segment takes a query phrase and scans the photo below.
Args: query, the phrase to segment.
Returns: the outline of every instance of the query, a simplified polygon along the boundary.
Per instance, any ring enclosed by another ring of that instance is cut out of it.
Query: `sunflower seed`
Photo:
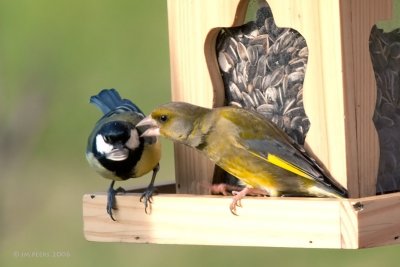
[[[259,59],[257,66],[257,68],[256,75],[261,76],[265,76],[267,69],[267,63],[266,65],[267,61],[265,55],[262,55]]]
[[[250,96],[250,95],[245,92],[242,92],[243,100],[246,106],[251,108],[255,108],[256,106],[254,102]]]
[[[284,68],[278,68],[273,71],[271,75],[271,86],[275,86],[279,85],[284,77]]]
[[[253,91],[255,92],[255,97],[256,95],[259,105],[261,105],[266,104],[267,102],[261,91],[257,88]]]
[[[241,108],[242,108],[242,105],[240,103],[233,101],[232,100],[229,104],[229,105],[234,106]]]
[[[230,64],[227,58],[227,53],[223,52],[219,52],[218,57],[218,62],[220,67],[223,72],[229,72],[232,67],[233,67],[232,64]]]
[[[254,78],[253,81],[253,86],[256,88],[262,88],[263,77],[259,76],[258,76]]]
[[[293,118],[290,123],[290,128],[295,129],[300,126],[301,127],[302,118],[301,116],[297,116]]]
[[[304,73],[302,72],[293,72],[288,75],[288,83],[291,84],[289,83],[294,83],[303,82],[304,78]]]
[[[236,84],[231,82],[229,85],[230,93],[231,93],[231,97],[239,102],[242,100],[242,96],[241,92],[237,86]]]
[[[281,117],[282,116],[274,115],[271,120],[274,124],[276,124],[279,128],[283,128],[284,124],[283,123],[283,118]]]
[[[271,84],[271,74],[267,74],[267,75],[263,77],[262,81],[262,85],[261,88],[265,91]]]
[[[261,45],[261,46],[267,42],[268,42],[269,35],[267,34],[260,34],[262,35],[255,36],[254,39],[252,39],[249,43],[249,45],[253,46],[257,45]]]
[[[285,102],[285,109],[284,107],[283,113],[284,115],[288,113],[289,111],[294,105],[296,101],[297,100],[293,98],[291,99],[287,99]]]
[[[254,91],[253,91],[248,95],[250,95],[254,103],[254,107],[258,107],[260,104],[256,95]]]
[[[254,46],[250,46],[247,48],[247,52],[249,59],[251,65],[256,65],[256,64],[258,60],[258,49]]]
[[[238,62],[239,60],[239,58],[235,49],[233,45],[234,44],[230,44],[227,49],[226,52],[234,62]]]
[[[264,94],[265,96],[266,101],[267,99],[267,103],[275,103],[277,102],[278,94],[278,90],[274,87],[268,87],[265,92]]]
[[[261,113],[265,114],[270,115],[272,116],[274,113],[276,109],[276,105],[272,104],[270,104],[266,103],[268,104],[263,104],[259,106],[258,106],[256,110],[260,113]]]
[[[390,57],[393,59],[399,59],[400,57],[400,42],[395,42],[389,45],[391,46],[389,46],[390,52]]]
[[[237,44],[237,48],[238,54],[241,60],[244,61],[248,61],[249,59],[248,53],[246,48],[243,43],[239,42]]]
[[[298,53],[299,57],[304,58],[308,58],[308,47],[303,47]]]

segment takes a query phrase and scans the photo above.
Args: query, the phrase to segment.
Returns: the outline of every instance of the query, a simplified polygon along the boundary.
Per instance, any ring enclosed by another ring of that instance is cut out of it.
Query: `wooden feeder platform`
[[[151,214],[145,214],[143,203],[139,201],[141,195],[136,193],[116,196],[118,208],[114,213],[115,221],[111,220],[105,209],[107,198],[105,193],[84,194],[83,204],[84,235],[87,240],[101,242],[115,242],[204,245],[239,246],[290,247],[354,249],[396,244],[400,244],[400,193],[355,199],[289,198],[247,197],[242,200],[242,208],[238,207],[238,216],[233,215],[228,209],[233,197],[226,196],[194,195],[163,193],[153,197]],[[160,191],[164,188],[171,190],[171,186],[163,187]]]
[[[173,244],[287,247],[356,249],[395,244],[400,244],[400,192],[375,196],[380,154],[378,135],[372,119],[375,110],[377,89],[369,51],[369,39],[372,26],[379,21],[390,19],[392,11],[392,0],[268,0],[277,26],[295,28],[307,41],[309,55],[303,88],[304,107],[311,124],[306,140],[306,148],[336,180],[348,190],[350,199],[292,198],[245,197],[242,201],[243,208],[238,208],[238,216],[233,215],[228,209],[233,197],[211,196],[204,186],[212,183],[215,170],[211,162],[193,149],[175,144],[176,185],[160,186],[158,195],[154,196],[150,215],[145,213],[143,203],[139,202],[140,194],[132,193],[116,196],[118,210],[113,213],[117,221],[112,221],[106,211],[106,193],[85,194],[83,198],[84,237],[89,241]],[[171,62],[171,87],[173,101],[183,101],[207,107],[216,107],[224,104],[224,88],[219,69],[215,50],[216,38],[221,28],[239,26],[244,22],[248,0],[168,0],[169,41]]]

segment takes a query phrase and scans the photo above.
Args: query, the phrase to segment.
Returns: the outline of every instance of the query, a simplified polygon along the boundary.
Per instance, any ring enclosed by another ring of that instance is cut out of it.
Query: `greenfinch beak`
[[[137,124],[136,127],[143,127],[145,126],[149,128],[143,132],[141,135],[141,137],[150,137],[159,136],[160,134],[160,129],[156,121],[150,115],[146,117]]]

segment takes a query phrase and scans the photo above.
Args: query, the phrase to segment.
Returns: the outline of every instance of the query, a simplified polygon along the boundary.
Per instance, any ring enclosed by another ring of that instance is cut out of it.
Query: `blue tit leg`
[[[113,216],[112,211],[114,209],[116,209],[115,205],[116,201],[115,196],[117,193],[124,193],[127,191],[121,187],[116,188],[118,189],[113,189],[115,181],[112,181],[108,190],[107,195],[107,205],[106,209],[108,214],[109,214],[111,219],[114,221],[116,221]]]
[[[142,194],[140,200],[140,202],[143,202],[145,207],[145,212],[146,214],[150,214],[151,212],[151,205],[150,205],[152,202],[152,196],[154,192],[154,182],[157,174],[160,168],[159,164],[157,164],[157,165],[153,170],[152,178],[150,183],[147,188]]]

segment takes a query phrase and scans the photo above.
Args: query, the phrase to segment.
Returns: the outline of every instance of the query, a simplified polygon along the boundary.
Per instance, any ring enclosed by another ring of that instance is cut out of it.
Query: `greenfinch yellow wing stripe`
[[[261,156],[258,154],[251,151],[249,151],[251,154],[269,162],[270,163],[275,165],[302,177],[309,179],[315,179],[308,174],[298,167],[283,159],[275,155],[269,153],[266,158]]]

